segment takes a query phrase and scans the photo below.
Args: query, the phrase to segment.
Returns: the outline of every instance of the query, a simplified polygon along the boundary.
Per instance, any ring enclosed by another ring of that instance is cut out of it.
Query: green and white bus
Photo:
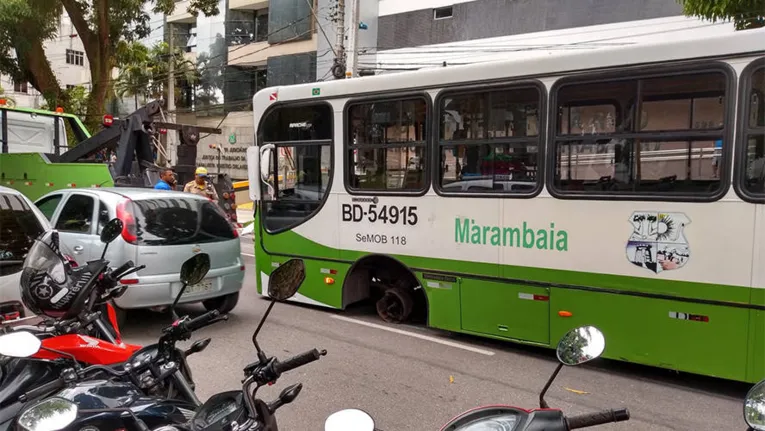
[[[263,295],[271,269],[295,256],[305,261],[308,275],[294,301],[338,309],[366,300],[376,301],[380,317],[399,323],[420,317],[432,328],[550,347],[570,328],[587,324],[598,325],[609,339],[604,357],[747,382],[765,379],[765,28],[699,40],[627,46],[537,58],[485,63],[264,89],[254,96],[256,145],[248,150],[250,193],[256,204],[255,248],[259,290]]]

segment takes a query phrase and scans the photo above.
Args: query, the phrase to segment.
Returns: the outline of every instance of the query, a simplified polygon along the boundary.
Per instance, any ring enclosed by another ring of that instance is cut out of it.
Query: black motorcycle
[[[68,368],[64,368],[48,382],[35,387],[18,397],[17,402],[22,403],[57,393],[53,398],[65,397],[77,403],[82,412],[92,409],[101,409],[101,413],[82,418],[81,423],[120,427],[122,415],[104,409],[117,409],[125,403],[138,410],[142,420],[135,423],[157,426],[169,423],[185,423],[201,403],[179,370],[188,368],[184,360],[189,354],[203,350],[210,342],[210,338],[194,343],[188,351],[182,351],[174,346],[177,341],[188,339],[195,330],[227,318],[214,310],[194,319],[180,318],[163,330],[159,343],[145,347],[134,353],[128,361],[117,366],[94,365],[84,368],[75,360],[68,361]],[[51,363],[27,358],[44,348],[39,338],[28,332],[19,331],[0,336],[0,355],[17,358],[24,358],[31,363]],[[174,307],[187,285],[200,282],[208,272],[210,265],[209,254],[199,254],[185,262],[181,270],[181,278],[184,284],[171,309],[175,317]],[[177,384],[178,399],[166,395],[174,391],[166,386]]]
[[[135,387],[125,383],[87,380],[73,381],[69,387],[27,408],[18,418],[18,429],[24,431],[49,431],[48,424],[55,423],[57,431],[80,430],[84,428],[171,431],[278,431],[275,414],[277,409],[295,400],[302,388],[302,384],[293,385],[285,389],[275,401],[268,403],[256,398],[257,388],[275,383],[282,374],[318,359],[327,352],[314,349],[283,361],[267,356],[257,343],[257,336],[277,300],[282,301],[294,295],[305,278],[305,267],[302,260],[293,259],[279,266],[270,276],[268,291],[272,301],[254,333],[252,339],[259,360],[244,368],[245,377],[242,390],[224,392],[214,395],[190,416],[189,405],[178,401],[144,397]],[[30,342],[16,344],[15,357],[33,354],[40,346]],[[119,371],[98,367],[109,374],[118,375]],[[87,369],[79,373],[76,377],[87,379]],[[0,348],[4,345],[0,336]]]

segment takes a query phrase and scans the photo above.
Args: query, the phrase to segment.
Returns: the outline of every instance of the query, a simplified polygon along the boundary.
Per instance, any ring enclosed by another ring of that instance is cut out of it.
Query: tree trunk
[[[15,46],[14,48],[18,56],[18,60],[22,70],[27,70],[29,73],[25,78],[31,85],[41,93],[48,104],[52,111],[58,106],[66,107],[68,104],[68,96],[63,92],[47,58],[41,41],[34,41],[31,45],[27,45],[29,42],[25,40],[24,47]]]

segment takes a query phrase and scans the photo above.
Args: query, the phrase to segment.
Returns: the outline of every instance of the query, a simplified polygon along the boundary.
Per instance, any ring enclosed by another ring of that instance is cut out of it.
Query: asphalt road
[[[303,382],[304,388],[294,403],[279,409],[277,416],[283,430],[322,430],[325,418],[333,412],[345,408],[360,408],[370,412],[381,430],[436,430],[462,411],[481,405],[502,403],[531,408],[538,406],[538,393],[557,364],[553,351],[445,333],[420,327],[383,325],[376,317],[359,309],[340,313],[329,310],[282,303],[276,305],[258,340],[266,353],[284,358],[312,348],[327,349],[329,353],[320,360],[283,376],[275,386],[264,388],[258,395],[269,401],[290,384]],[[603,360],[581,366],[564,368],[548,393],[547,402],[571,415],[606,408],[629,407],[632,417],[630,421],[594,428],[600,430],[745,430],[741,404],[749,385]],[[241,388],[242,368],[256,359],[251,336],[268,303],[257,294],[254,285],[255,268],[253,257],[247,257],[247,276],[238,306],[232,313],[229,320],[199,331],[191,341],[207,337],[214,338],[207,350],[189,358],[200,398],[205,399],[216,392]],[[169,315],[145,311],[131,314],[124,330],[128,342],[144,344],[156,342],[160,329],[170,321]],[[190,306],[184,310],[194,314],[202,313],[202,306]],[[252,247],[243,240],[243,252],[252,254]]]

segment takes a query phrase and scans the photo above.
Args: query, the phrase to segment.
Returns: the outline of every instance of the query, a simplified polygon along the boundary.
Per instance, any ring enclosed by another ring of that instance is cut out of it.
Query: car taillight
[[[118,218],[123,222],[122,237],[125,241],[131,244],[137,244],[138,240],[137,233],[137,227],[133,209],[133,202],[129,199],[125,199],[117,205],[116,213]]]
[[[239,233],[237,228],[235,224],[231,223],[232,233],[233,231],[234,238],[238,238],[239,237]]]

